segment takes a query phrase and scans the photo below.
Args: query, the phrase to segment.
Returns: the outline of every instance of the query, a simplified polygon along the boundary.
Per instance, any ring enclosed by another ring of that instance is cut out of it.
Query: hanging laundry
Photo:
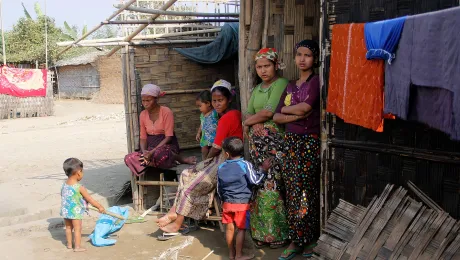
[[[394,61],[391,65],[387,65],[385,71],[385,102],[384,111],[395,115],[403,119],[415,118],[420,122],[449,134],[452,139],[460,140],[460,35],[457,30],[460,26],[460,7],[407,17]],[[432,114],[432,109],[444,113],[437,116],[424,116]],[[411,91],[411,88],[432,87],[430,91],[423,89]],[[417,114],[411,117],[408,112]],[[416,98],[411,98],[413,94],[417,94]],[[436,103],[439,107],[433,107]],[[448,109],[452,106],[452,112]]]
[[[387,60],[390,65],[395,56],[395,52],[400,39],[406,18],[407,17],[400,17],[400,18],[368,23],[365,24],[365,28],[364,30],[367,50],[366,57],[368,60],[379,59]]]
[[[340,24],[332,27],[332,35],[331,59],[327,105],[327,112],[333,113],[348,123],[362,126],[379,132],[383,131],[383,98],[384,76],[384,60],[366,60],[366,53],[367,52],[364,35],[364,24]]]
[[[47,70],[33,69],[26,69],[10,68],[2,65],[0,76],[0,94],[4,94],[13,96],[18,97],[29,97],[46,96],[47,76]]]

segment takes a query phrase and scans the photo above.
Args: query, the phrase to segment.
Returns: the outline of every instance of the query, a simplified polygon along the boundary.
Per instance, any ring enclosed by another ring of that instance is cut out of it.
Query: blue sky
[[[86,24],[88,25],[88,29],[90,29],[112,14],[116,9],[112,6],[118,1],[114,0],[47,0],[47,12],[48,16],[55,18],[56,24],[62,27],[65,20],[71,25],[77,25],[80,29]],[[22,16],[24,16],[23,9],[21,3],[22,1],[33,17],[35,15],[34,8],[34,3],[39,2],[44,13],[44,6],[45,0],[3,0],[3,21],[5,30],[11,29],[14,23]]]

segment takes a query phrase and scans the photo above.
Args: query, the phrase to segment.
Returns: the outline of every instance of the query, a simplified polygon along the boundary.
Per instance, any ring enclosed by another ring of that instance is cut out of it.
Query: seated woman
[[[217,183],[217,170],[219,165],[226,160],[225,154],[221,153],[221,148],[223,140],[228,137],[237,137],[243,139],[243,134],[241,120],[241,112],[230,108],[232,97],[230,83],[223,80],[218,80],[211,89],[212,97],[212,104],[214,108],[220,116],[213,145],[208,155],[207,159],[190,168],[183,171],[181,175],[177,194],[174,205],[167,215],[157,220],[161,230],[168,233],[177,232],[180,228],[184,220],[184,216],[199,220],[204,218],[212,202]]]
[[[197,161],[195,157],[182,158],[179,154],[179,146],[178,141],[174,133],[174,119],[173,112],[169,108],[158,104],[159,98],[165,94],[158,86],[152,84],[148,84],[143,87],[141,92],[142,102],[144,109],[140,114],[140,152],[134,152],[125,156],[125,163],[129,168],[133,174],[138,175],[148,166],[156,167],[165,169],[174,167],[176,162],[187,164],[193,164]]]

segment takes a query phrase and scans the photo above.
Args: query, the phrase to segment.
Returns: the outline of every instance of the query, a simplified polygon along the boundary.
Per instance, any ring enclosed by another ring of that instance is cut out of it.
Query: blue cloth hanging
[[[366,45],[367,50],[366,57],[368,60],[379,59],[387,60],[390,65],[392,61],[395,57],[395,52],[400,39],[401,35],[407,15],[403,17],[381,21],[376,22],[366,23],[364,29]]]
[[[93,232],[89,237],[93,245],[98,247],[109,246],[114,245],[117,241],[113,239],[109,239],[109,235],[121,229],[124,224],[129,216],[129,208],[123,208],[116,206],[114,206],[107,209],[107,211],[123,216],[126,220],[119,220],[111,216],[104,214],[100,215]]]

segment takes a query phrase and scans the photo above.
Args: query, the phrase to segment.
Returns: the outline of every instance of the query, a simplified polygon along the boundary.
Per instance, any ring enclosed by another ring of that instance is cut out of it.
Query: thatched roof
[[[87,53],[76,57],[60,60],[55,63],[55,67],[71,66],[84,65],[89,64],[95,62],[98,58],[100,56],[107,54],[107,51],[97,51],[93,52]]]

